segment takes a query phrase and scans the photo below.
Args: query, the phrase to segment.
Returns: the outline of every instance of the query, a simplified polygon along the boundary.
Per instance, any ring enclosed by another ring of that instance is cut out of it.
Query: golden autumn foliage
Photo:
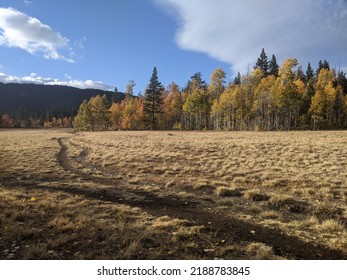
[[[110,124],[112,129],[119,130],[131,130],[142,129],[143,127],[142,123],[143,119],[143,98],[135,98],[130,96],[125,98],[121,103],[113,103],[109,111],[109,118]]]
[[[347,79],[344,72],[339,72],[337,76],[333,69],[329,69],[328,63],[321,64],[315,75],[309,63],[306,75],[296,58],[290,58],[285,60],[274,76],[271,71],[264,72],[261,67],[255,67],[252,73],[243,76],[239,75],[236,81],[225,86],[226,73],[220,68],[214,70],[210,78],[210,85],[204,81],[200,72],[193,75],[185,88],[181,89],[176,83],[171,83],[162,94],[161,108],[156,109],[159,113],[155,114],[156,120],[156,129],[165,129],[202,130],[208,129],[219,130],[255,130],[269,131],[276,130],[341,128],[347,127]],[[108,129],[121,130],[132,130],[149,128],[145,125],[144,114],[144,97],[133,97],[133,87],[136,83],[132,80],[127,87],[126,97],[121,103],[115,103],[108,107],[101,96],[95,97],[81,107],[78,115],[75,120],[75,124],[81,123],[82,130]]]
[[[319,128],[320,125],[328,125],[333,123],[334,119],[334,107],[337,94],[337,88],[333,85],[335,75],[334,70],[323,69],[319,72],[318,79],[316,85],[316,89],[315,94],[312,98],[311,102],[311,106],[309,111],[312,115],[312,117],[314,124],[314,128]]]

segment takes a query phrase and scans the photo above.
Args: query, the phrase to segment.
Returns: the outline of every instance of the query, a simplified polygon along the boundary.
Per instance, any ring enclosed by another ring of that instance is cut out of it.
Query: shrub
[[[217,196],[228,197],[238,197],[242,196],[242,192],[238,189],[225,187],[218,187],[216,190],[216,194]]]
[[[244,197],[251,200],[256,201],[265,201],[269,200],[269,196],[266,194],[260,192],[260,190],[249,190],[244,193]]]
[[[288,195],[275,195],[269,199],[269,204],[270,208],[276,209],[279,210],[287,210],[293,213],[302,213],[306,211],[307,207],[308,206],[306,202],[297,200],[294,198]]]

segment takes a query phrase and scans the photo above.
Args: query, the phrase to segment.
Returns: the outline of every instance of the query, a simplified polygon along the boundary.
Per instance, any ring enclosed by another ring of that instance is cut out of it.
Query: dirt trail
[[[235,258],[244,256],[245,251],[239,249],[251,242],[261,242],[271,247],[276,255],[289,259],[333,259],[340,260],[347,259],[346,253],[326,247],[318,243],[308,242],[296,236],[289,235],[280,228],[268,227],[240,218],[240,214],[248,214],[245,204],[240,206],[239,202],[246,202],[246,197],[230,199],[233,204],[227,211],[223,212],[219,199],[208,197],[199,190],[183,185],[174,185],[167,188],[161,188],[167,177],[154,178],[154,173],[145,174],[142,178],[147,182],[139,181],[133,184],[114,173],[109,167],[104,167],[89,160],[89,155],[94,156],[88,148],[89,142],[81,141],[79,137],[58,135],[62,138],[50,138],[52,150],[47,159],[52,161],[50,166],[44,172],[22,173],[16,173],[6,172],[0,176],[0,186],[10,191],[17,189],[20,194],[22,190],[28,193],[51,193],[53,197],[67,197],[75,202],[75,197],[89,205],[88,201],[94,205],[106,206],[110,204],[117,205],[125,205],[139,208],[138,213],[147,213],[151,215],[150,220],[164,216],[189,221],[184,226],[201,226],[200,234],[202,238],[196,245],[212,244],[218,253],[226,248],[237,248],[235,254],[231,253]],[[9,245],[0,240],[0,248],[8,249]],[[185,197],[178,193],[183,190],[191,195]],[[203,257],[214,257],[213,253],[209,254],[203,253]],[[240,212],[231,212],[236,208],[241,208]],[[52,154],[56,154],[56,158],[52,160]],[[41,235],[46,238],[46,232]],[[198,235],[191,238],[199,238]]]
[[[111,178],[106,170],[104,178],[100,172],[104,169],[100,166],[96,166],[86,160],[89,151],[65,138],[53,139],[53,141],[57,141],[61,149],[57,155],[57,161],[65,171],[73,174],[80,179],[96,183],[96,187],[80,187],[75,184],[64,184],[56,186],[42,184],[46,179],[33,177],[29,180],[24,180],[19,184],[9,178],[4,177],[3,187],[10,189],[16,188],[30,190],[36,190],[40,189],[51,192],[62,192],[82,196],[87,199],[95,201],[117,203],[139,208],[155,217],[167,216],[189,221],[191,225],[203,226],[203,234],[208,237],[211,244],[218,244],[222,240],[226,240],[226,244],[241,244],[245,242],[261,242],[272,247],[276,255],[291,259],[347,259],[347,256],[340,251],[331,249],[312,243],[308,243],[294,236],[288,236],[278,229],[270,228],[242,220],[234,216],[226,216],[225,213],[217,212],[213,201],[200,200],[198,196],[191,198],[181,198],[168,189],[156,191],[146,191],[129,186],[125,181]],[[73,167],[76,160],[88,169],[96,169],[101,176],[93,175]],[[69,150],[71,146],[76,146],[83,151],[78,158],[71,158]]]
[[[287,258],[298,259],[347,259],[347,256],[340,251],[327,248],[323,246],[311,243],[307,243],[296,237],[286,235],[278,229],[272,229],[248,222],[232,217],[226,217],[219,213],[212,213],[213,204],[206,202],[201,203],[197,201],[189,200],[180,198],[172,194],[165,196],[159,195],[153,192],[148,192],[140,190],[127,189],[125,183],[121,181],[98,177],[85,173],[73,167],[68,156],[68,140],[63,138],[59,138],[58,142],[61,148],[57,156],[58,162],[65,170],[83,178],[112,188],[104,188],[94,190],[70,187],[65,190],[66,192],[81,195],[89,199],[96,199],[102,201],[125,204],[131,206],[140,208],[154,216],[161,216],[165,215],[175,218],[188,220],[197,225],[203,225],[206,229],[216,241],[225,240],[231,240],[234,242],[246,241],[253,242],[261,242],[271,246],[276,254]],[[142,200],[137,200],[136,196],[141,196]],[[135,198],[129,198],[129,194],[134,196]],[[49,189],[54,192],[54,187]],[[56,191],[62,191],[57,188]]]

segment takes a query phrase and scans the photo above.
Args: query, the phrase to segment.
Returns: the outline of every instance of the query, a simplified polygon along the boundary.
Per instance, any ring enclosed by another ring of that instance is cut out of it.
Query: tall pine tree
[[[267,74],[269,69],[269,63],[268,58],[265,52],[264,48],[263,47],[260,56],[257,60],[256,65],[255,64],[254,69],[258,69],[257,68],[262,70],[264,74]]]
[[[191,92],[195,89],[197,88],[202,89],[206,89],[207,87],[207,83],[202,79],[202,75],[201,72],[198,72],[194,74],[188,82],[186,87],[184,90],[184,91]]]
[[[311,66],[310,62],[309,61],[307,68],[306,73],[305,77],[306,75],[306,79],[305,82],[307,83],[312,80],[313,80],[314,76],[314,71],[312,67]]]
[[[269,67],[268,74],[270,75],[274,75],[272,76],[278,77],[279,66],[277,62],[276,56],[274,55],[272,55],[272,58],[270,62],[269,63]]]
[[[318,69],[317,67],[316,74],[318,80],[318,76],[320,72],[322,69],[326,69],[330,70],[330,66],[328,61],[326,60],[320,60],[318,64]]]
[[[240,85],[241,83],[241,78],[242,80],[241,75],[239,71],[237,75],[234,79],[234,80],[233,84],[236,85]]]
[[[146,126],[150,129],[154,130],[159,128],[159,120],[162,113],[163,101],[163,91],[164,89],[161,83],[159,82],[158,77],[157,69],[158,68],[154,67],[152,75],[150,81],[149,85],[148,85],[144,95],[144,119]]]

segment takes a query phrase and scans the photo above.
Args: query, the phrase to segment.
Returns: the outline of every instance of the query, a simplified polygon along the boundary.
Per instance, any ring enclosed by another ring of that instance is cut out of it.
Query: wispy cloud
[[[249,64],[253,65],[263,46],[270,57],[273,52],[280,62],[289,57],[297,57],[301,63],[315,63],[320,59],[327,59],[333,63],[347,66],[347,0],[288,0],[284,1],[270,0],[244,0],[240,1],[220,0],[216,1],[204,0],[153,0],[166,12],[173,16],[180,24],[176,36],[176,42],[181,49],[205,53],[214,58],[230,64],[234,70],[244,72]]]
[[[40,55],[47,59],[58,60],[64,60],[69,62],[73,62],[72,58],[61,53],[63,50],[66,51],[71,52],[71,48],[69,46],[69,40],[53,30],[51,27],[42,23],[37,19],[29,16],[19,11],[12,8],[0,8],[0,46],[13,47],[23,49],[31,54]]]
[[[80,49],[84,49],[85,48],[85,44],[87,40],[86,36],[83,37],[75,41],[74,44],[75,47]]]
[[[30,75],[22,77],[8,75],[0,72],[0,83],[30,83],[46,85],[59,85],[66,86],[75,87],[83,89],[91,88],[105,90],[112,90],[112,87],[105,84],[99,81],[87,80],[84,81],[80,80],[72,80],[70,76],[66,74],[64,75],[67,80],[59,80],[61,79],[42,77],[35,73],[31,73]]]
[[[32,1],[26,0],[21,1],[26,5],[31,5],[32,3]]]

